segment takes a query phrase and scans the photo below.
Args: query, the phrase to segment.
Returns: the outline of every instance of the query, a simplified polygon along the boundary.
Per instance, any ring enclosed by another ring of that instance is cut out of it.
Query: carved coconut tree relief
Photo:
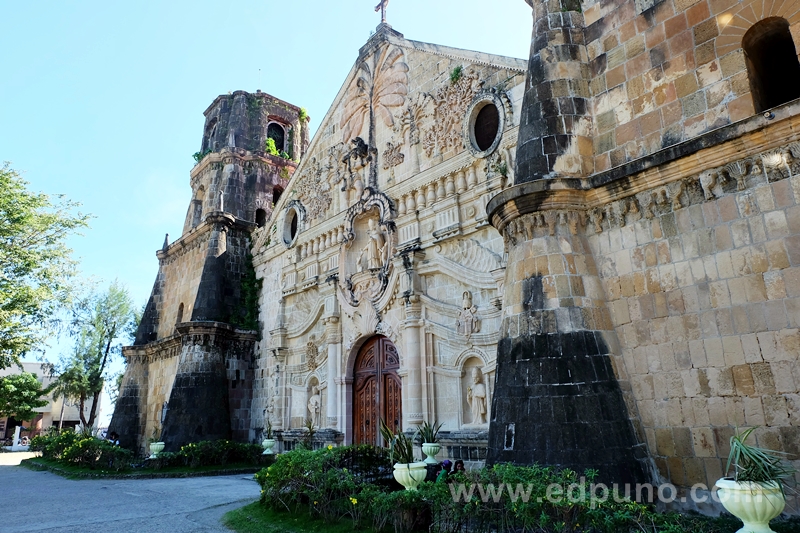
[[[376,118],[381,120],[384,125],[390,128],[394,126],[395,122],[391,109],[403,106],[406,101],[409,66],[405,63],[403,50],[386,45],[377,53],[359,62],[355,79],[350,86],[340,123],[343,133],[343,142],[348,143],[357,138],[362,138],[362,131],[366,122],[368,130],[366,144],[370,150],[376,150],[375,131]],[[377,187],[377,167],[373,163],[370,167],[368,186]]]

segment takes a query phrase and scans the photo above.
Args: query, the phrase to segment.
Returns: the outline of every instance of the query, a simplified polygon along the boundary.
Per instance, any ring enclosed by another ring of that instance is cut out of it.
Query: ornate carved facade
[[[260,313],[267,333],[260,345],[257,373],[273,377],[255,380],[252,437],[259,438],[268,413],[272,426],[289,432],[308,423],[314,390],[319,390],[323,427],[340,432],[343,442],[376,441],[379,419],[410,431],[425,420],[442,422],[445,435],[460,435],[452,444],[465,443],[463,459],[481,460],[484,453],[493,381],[504,264],[502,236],[487,223],[485,205],[505,185],[508,173],[487,172],[487,158],[501,152],[504,159],[514,153],[525,62],[496,56],[488,63],[476,53],[413,43],[385,25],[365,44],[340,96],[333,103],[285,195],[276,206],[273,225],[285,234],[264,238],[269,228],[256,229],[254,256],[258,275],[264,279]],[[475,101],[490,102],[504,122],[493,133],[494,148],[483,155],[470,150],[469,110]],[[481,100],[481,87],[496,85],[498,80],[508,80],[496,99]],[[304,213],[294,235],[285,221]]]

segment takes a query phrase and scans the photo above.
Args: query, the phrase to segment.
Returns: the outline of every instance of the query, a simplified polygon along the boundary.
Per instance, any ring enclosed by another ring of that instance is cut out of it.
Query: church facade
[[[514,157],[527,62],[411,41],[384,24],[364,47],[280,202],[269,225],[254,232],[254,261],[257,277],[263,281],[260,303],[262,335],[252,411],[254,427],[296,432],[310,422],[335,442],[378,442],[381,420],[395,429],[412,429],[426,421],[443,423],[444,442],[458,458],[479,462],[485,461],[505,273],[504,246],[501,235],[490,225],[485,208],[489,199],[513,183]]]
[[[754,426],[757,444],[800,457],[800,106],[800,5],[793,1],[711,0],[531,0],[534,26],[530,59],[525,61],[410,41],[384,23],[364,46],[312,141],[307,140],[301,113],[243,112],[227,122],[249,124],[256,145],[208,144],[213,113],[208,113],[203,148],[212,151],[192,172],[192,190],[214,191],[179,239],[159,253],[159,279],[136,345],[125,350],[130,364],[114,421],[131,420],[139,443],[159,419],[176,446],[190,437],[184,426],[200,436],[213,424],[209,408],[192,409],[183,398],[218,391],[199,404],[214,407],[221,434],[258,442],[268,426],[278,433],[280,450],[289,450],[311,426],[319,445],[379,441],[379,424],[411,432],[422,422],[443,423],[441,458],[599,469],[603,480],[670,482],[683,490],[700,483],[709,488],[722,476],[729,438],[738,428]],[[213,258],[243,257],[217,281],[202,286],[203,274],[170,279],[171,258],[191,249],[192,235],[205,226],[210,239],[195,252]],[[296,162],[257,153],[272,120],[291,127]],[[193,302],[190,321],[175,320],[180,301],[203,300],[218,287],[214,314]],[[231,320],[257,305],[245,296],[258,286],[258,323]],[[215,181],[242,184],[231,205]]]

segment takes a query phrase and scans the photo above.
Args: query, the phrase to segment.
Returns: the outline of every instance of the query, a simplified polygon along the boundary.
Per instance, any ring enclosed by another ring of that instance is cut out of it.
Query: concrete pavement
[[[259,488],[250,475],[219,476],[190,478],[135,480],[68,480],[51,473],[32,471],[19,466],[0,466],[0,500],[4,510],[0,525],[0,531],[7,533],[39,532],[58,533],[143,532],[152,533],[229,532],[219,521],[224,513],[258,499]],[[20,459],[6,457],[18,454],[0,454],[0,465]]]

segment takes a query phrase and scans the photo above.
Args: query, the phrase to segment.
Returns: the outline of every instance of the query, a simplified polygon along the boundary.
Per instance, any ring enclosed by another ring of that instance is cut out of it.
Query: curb
[[[212,471],[194,472],[163,472],[116,474],[106,474],[83,472],[73,472],[51,465],[42,463],[33,458],[24,460],[20,464],[20,466],[37,471],[48,471],[69,479],[145,479],[178,478],[206,477],[245,474],[254,474],[261,470],[261,467],[243,468],[236,468]]]

